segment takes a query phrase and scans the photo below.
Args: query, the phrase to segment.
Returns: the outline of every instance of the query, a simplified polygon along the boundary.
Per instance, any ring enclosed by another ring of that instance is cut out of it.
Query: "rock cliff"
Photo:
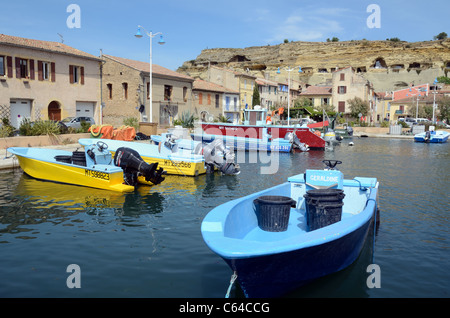
[[[350,66],[373,83],[375,90],[381,91],[401,88],[410,84],[416,85],[427,82],[433,82],[437,76],[446,76],[450,71],[450,39],[442,40],[421,42],[369,41],[365,40],[338,42],[292,42],[269,46],[262,46],[242,48],[226,48],[204,49],[195,60],[187,61],[177,71],[195,77],[204,78],[209,66],[214,65],[249,73],[253,75],[283,82],[287,76],[286,67],[292,67],[301,66],[303,73],[291,72],[291,78],[309,84],[325,84],[331,80],[331,73],[337,68]],[[276,70],[280,67],[282,73],[278,75]]]

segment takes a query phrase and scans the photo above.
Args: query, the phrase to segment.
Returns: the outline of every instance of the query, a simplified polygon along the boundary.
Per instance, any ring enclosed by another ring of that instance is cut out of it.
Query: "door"
[[[94,115],[95,103],[93,102],[83,102],[77,101],[76,104],[76,117],[93,117],[94,119]]]
[[[19,128],[22,121],[26,118],[31,118],[31,100],[26,100],[16,99],[14,100],[10,100],[10,121],[11,125],[18,129]]]
[[[61,121],[61,110],[58,102],[54,101],[52,101],[48,106],[48,116],[49,120]]]

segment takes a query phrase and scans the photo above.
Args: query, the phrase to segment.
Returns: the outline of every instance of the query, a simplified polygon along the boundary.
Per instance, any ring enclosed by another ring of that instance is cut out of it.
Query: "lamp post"
[[[163,40],[162,34],[161,32],[153,33],[152,32],[152,31],[149,32],[139,25],[138,28],[137,32],[134,37],[140,38],[144,37],[143,36],[141,32],[141,28],[144,30],[146,35],[149,36],[150,40],[150,61],[149,82],[149,87],[150,93],[149,91],[150,111],[150,122],[153,122],[152,112],[153,106],[153,100],[152,96],[153,92],[152,85],[152,40],[154,36],[160,35],[160,39],[158,42],[158,44],[162,45],[166,42]]]
[[[288,73],[288,127],[290,124],[290,72],[294,70],[295,68],[296,67],[292,68],[286,67],[285,69]],[[298,66],[299,70],[298,69],[298,73],[302,73],[302,70],[300,66]],[[280,69],[278,66],[277,74],[281,74]]]
[[[433,110],[432,115],[433,113],[432,123],[435,124],[435,116],[436,100],[435,102],[437,91],[437,84],[438,82],[436,77],[434,81],[434,85],[433,96],[434,94],[433,101]]]

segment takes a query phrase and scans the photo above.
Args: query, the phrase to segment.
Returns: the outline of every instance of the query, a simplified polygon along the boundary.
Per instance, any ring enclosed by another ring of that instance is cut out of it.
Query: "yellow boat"
[[[235,174],[239,173],[239,166],[234,164],[234,153],[229,161],[225,159],[221,151],[216,151],[222,158],[215,157],[210,160],[205,160],[203,144],[192,140],[185,140],[181,143],[163,139],[166,142],[161,142],[157,145],[146,142],[131,142],[118,140],[100,139],[108,145],[108,149],[114,154],[117,149],[121,147],[126,147],[137,151],[145,162],[152,162],[156,163],[168,173],[166,174],[189,176],[195,176],[207,173],[216,169],[220,170],[227,174]],[[98,139],[92,138],[85,138],[77,140],[81,145],[86,146],[96,143]]]
[[[125,160],[128,153],[122,153],[122,161],[120,165],[115,163],[105,144],[100,142],[87,147],[84,152],[80,151],[71,152],[63,150],[41,148],[11,147],[6,150],[15,155],[19,162],[20,166],[25,173],[37,179],[45,180],[76,185],[109,190],[120,192],[130,192],[134,190],[138,183],[153,184],[158,184],[165,179],[160,175],[164,174],[163,168],[157,169],[157,164],[149,165],[141,160],[143,164],[138,163],[133,166],[126,166],[131,162]],[[134,158],[139,155],[135,153],[131,156]]]

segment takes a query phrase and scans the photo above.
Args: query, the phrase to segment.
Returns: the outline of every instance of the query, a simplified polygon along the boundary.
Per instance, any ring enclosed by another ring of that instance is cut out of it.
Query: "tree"
[[[353,117],[358,118],[359,113],[363,116],[367,116],[368,114],[369,109],[369,105],[368,101],[364,101],[360,98],[359,97],[355,97],[355,98],[348,100],[348,102],[352,118]]]
[[[446,96],[445,96],[438,101],[440,102],[437,102],[438,106],[439,114],[440,119],[443,120],[445,119],[447,123],[449,123],[450,115],[450,97]]]
[[[450,79],[449,77],[441,76],[442,77],[437,77],[437,81],[440,83],[446,84],[450,84]]]
[[[260,99],[259,88],[258,84],[255,83],[254,90],[253,90],[252,107],[257,106],[255,105],[260,105],[261,103]]]
[[[440,33],[432,38],[434,38],[434,40],[442,40],[447,38],[447,34],[446,32],[442,32]]]

